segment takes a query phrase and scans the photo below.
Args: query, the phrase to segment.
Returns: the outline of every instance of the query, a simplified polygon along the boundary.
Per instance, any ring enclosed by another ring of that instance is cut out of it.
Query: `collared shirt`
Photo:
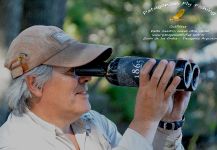
[[[43,120],[30,111],[29,111],[21,116],[14,115],[12,112],[9,116],[5,124],[0,128],[0,149],[3,150],[69,150],[76,150],[73,144],[59,128]],[[145,138],[135,131],[129,128],[125,132],[123,136],[118,132],[117,128],[114,123],[109,120],[104,116],[94,111],[90,111],[82,116],[79,120],[71,124],[77,141],[81,150],[144,150],[153,149],[152,144],[148,142]],[[159,130],[156,134],[154,142],[154,149],[182,149],[181,141],[181,137],[180,133],[173,134],[168,134],[164,131]]]

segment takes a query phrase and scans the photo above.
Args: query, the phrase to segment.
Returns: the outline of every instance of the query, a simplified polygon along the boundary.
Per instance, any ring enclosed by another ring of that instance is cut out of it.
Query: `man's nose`
[[[91,76],[80,76],[79,79],[80,84],[81,83],[85,83],[89,82],[92,78]]]

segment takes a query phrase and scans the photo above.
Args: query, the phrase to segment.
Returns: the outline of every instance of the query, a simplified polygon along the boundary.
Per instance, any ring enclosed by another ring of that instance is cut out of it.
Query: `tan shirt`
[[[155,137],[153,145],[150,143],[142,136],[135,131],[129,128],[126,130],[123,136],[119,133],[114,123],[109,120],[105,117],[94,111],[90,111],[82,116],[79,120],[71,124],[77,141],[81,150],[146,150],[153,149],[182,149],[181,138],[181,131],[173,131],[171,134],[167,131],[163,131],[158,130]],[[9,115],[8,119],[4,125],[0,128],[0,149],[3,150],[75,150],[73,143],[69,140],[59,128],[41,119],[30,111],[29,111],[22,116],[17,116],[12,113]]]

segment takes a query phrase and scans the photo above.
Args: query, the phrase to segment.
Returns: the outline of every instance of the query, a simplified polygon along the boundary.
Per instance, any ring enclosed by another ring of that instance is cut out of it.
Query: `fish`
[[[170,18],[170,21],[179,21],[183,19],[181,19],[185,13],[185,9],[180,9],[175,15]]]

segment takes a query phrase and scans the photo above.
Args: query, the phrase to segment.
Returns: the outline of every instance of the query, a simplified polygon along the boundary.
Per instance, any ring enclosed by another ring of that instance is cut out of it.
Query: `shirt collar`
[[[26,115],[30,117],[32,120],[33,121],[38,125],[42,127],[44,129],[56,135],[56,130],[60,130],[59,128],[54,125],[50,123],[49,123],[46,121],[42,119],[28,109],[27,110]]]

